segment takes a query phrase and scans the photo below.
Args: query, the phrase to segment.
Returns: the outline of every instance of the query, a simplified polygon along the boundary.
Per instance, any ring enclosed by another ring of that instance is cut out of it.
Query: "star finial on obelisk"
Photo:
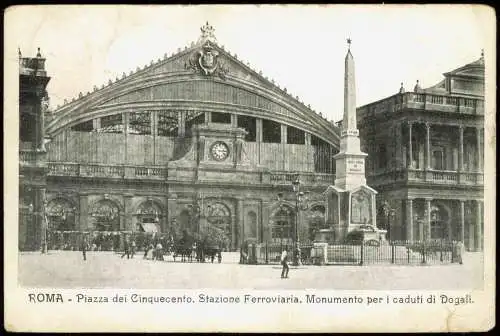
[[[348,39],[347,37],[348,49],[349,51],[350,49],[350,48],[352,41],[350,37]]]

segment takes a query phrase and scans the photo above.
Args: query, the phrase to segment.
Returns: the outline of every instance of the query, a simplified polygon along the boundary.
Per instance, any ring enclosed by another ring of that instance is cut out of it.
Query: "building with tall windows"
[[[378,191],[378,226],[387,229],[392,239],[424,240],[429,239],[451,239],[463,241],[469,251],[483,250],[483,211],[484,122],[484,54],[478,60],[451,71],[444,73],[444,78],[434,86],[422,88],[417,80],[415,87],[407,91],[401,86],[399,93],[357,108],[358,125],[363,152],[368,153],[367,166],[367,183]]]
[[[184,49],[132,71],[65,102],[60,108],[37,115],[37,123],[30,122],[25,125],[38,125],[39,137],[50,139],[45,148],[21,147],[20,152],[20,168],[42,165],[40,192],[26,189],[21,192],[20,208],[31,203],[38,214],[45,213],[48,235],[56,237],[83,231],[115,236],[124,231],[166,232],[174,225],[194,231],[211,224],[225,230],[231,249],[236,249],[246,239],[252,238],[258,241],[292,241],[295,233],[294,226],[298,220],[301,241],[307,241],[314,230],[324,228],[325,205],[321,193],[334,181],[335,167],[331,157],[338,152],[339,131],[336,126],[261,73],[256,72],[217,42],[213,27],[207,24],[202,27],[199,39]],[[42,221],[30,222],[24,216],[20,220],[20,250],[38,249],[43,234]],[[309,211],[297,215],[292,184],[297,178],[297,173],[302,189],[310,192]],[[21,96],[21,112],[27,104]],[[278,202],[277,194],[283,194],[283,200]],[[39,79],[47,85],[47,76]],[[20,56],[23,64],[28,61]],[[20,76],[24,76],[22,66]]]

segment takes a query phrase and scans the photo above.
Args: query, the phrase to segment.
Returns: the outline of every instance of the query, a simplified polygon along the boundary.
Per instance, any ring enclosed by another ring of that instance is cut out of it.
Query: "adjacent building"
[[[484,111],[484,55],[480,59],[454,70],[445,73],[442,81],[428,88],[422,88],[417,80],[415,87],[407,91],[401,86],[399,93],[361,107],[357,109],[358,125],[363,151],[368,153],[367,166],[367,183],[378,191],[378,226],[387,229],[391,238],[401,240],[445,239],[462,240],[469,251],[483,250],[483,225]]]

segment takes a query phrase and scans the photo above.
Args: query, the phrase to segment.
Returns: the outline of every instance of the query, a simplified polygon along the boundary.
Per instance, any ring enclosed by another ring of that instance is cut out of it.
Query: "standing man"
[[[136,247],[136,243],[134,238],[132,238],[131,246],[130,250],[131,258],[133,258],[135,254]]]
[[[83,256],[83,260],[86,261],[86,257],[87,245],[86,237],[83,233],[81,241],[81,247]]]
[[[129,245],[128,238],[125,238],[124,243],[124,252],[121,257],[122,258],[126,255],[128,260],[130,257],[130,249]]]
[[[287,247],[285,247],[281,255],[281,261],[282,267],[281,278],[288,278],[289,267],[288,264],[288,256]]]

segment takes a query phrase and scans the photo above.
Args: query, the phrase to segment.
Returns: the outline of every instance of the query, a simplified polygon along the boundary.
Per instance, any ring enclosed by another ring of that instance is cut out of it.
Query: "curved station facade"
[[[275,84],[243,63],[217,43],[213,28],[207,24],[201,29],[202,33],[197,43],[117,79],[78,97],[51,112],[45,112],[43,102],[45,87],[50,79],[44,71],[44,60],[39,53],[36,58],[24,58],[20,55],[21,77],[20,219],[19,244],[21,250],[40,249],[40,235],[46,230],[51,233],[100,231],[110,234],[126,231],[167,232],[173,225],[195,231],[201,226],[212,225],[224,229],[234,250],[245,240],[253,237],[257,241],[293,241],[295,221],[299,223],[300,240],[306,242],[312,238],[314,230],[325,228],[325,202],[322,192],[335,181],[333,156],[338,152],[340,131],[338,127]],[[298,210],[292,182],[299,180],[301,190],[309,192],[307,213]],[[40,82],[32,90],[34,77]]]

